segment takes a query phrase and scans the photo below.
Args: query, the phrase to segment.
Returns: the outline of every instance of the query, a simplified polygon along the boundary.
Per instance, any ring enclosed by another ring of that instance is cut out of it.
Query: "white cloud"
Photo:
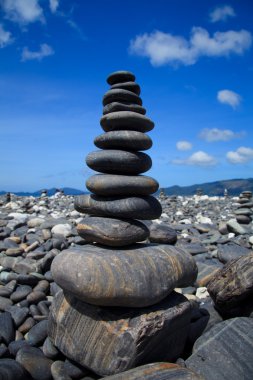
[[[248,162],[253,160],[253,150],[252,148],[244,147],[240,147],[235,151],[231,151],[227,152],[226,156],[228,161],[233,164],[244,164]]]
[[[245,132],[242,132],[236,133],[231,130],[227,129],[223,130],[216,128],[208,129],[210,128],[205,128],[200,131],[199,138],[200,138],[208,142],[224,141],[228,141],[234,139],[243,137],[245,134]]]
[[[234,10],[231,6],[227,5],[225,5],[221,7],[216,7],[210,14],[210,21],[213,23],[219,21],[225,21],[230,17],[235,17],[236,15]]]
[[[54,50],[49,45],[45,44],[41,44],[40,46],[40,50],[38,51],[30,51],[27,47],[23,48],[21,60],[23,61],[32,60],[42,60],[43,58],[54,54]]]
[[[217,164],[217,160],[212,156],[202,151],[198,151],[194,153],[191,156],[186,159],[178,159],[172,160],[173,165],[174,164],[181,165],[187,165],[198,166],[202,167],[213,166]]]
[[[186,151],[192,149],[192,144],[189,142],[185,140],[181,140],[183,141],[178,141],[176,144],[177,149],[181,151]]]
[[[192,28],[190,39],[188,40],[181,36],[177,36],[159,31],[152,32],[154,33],[139,35],[130,42],[129,52],[141,56],[148,57],[153,66],[159,66],[169,64],[174,66],[179,64],[188,65],[195,64],[202,56],[215,57],[228,56],[232,54],[242,54],[251,46],[252,40],[252,36],[250,32],[245,30],[235,31],[231,30],[226,32],[215,32],[212,38],[206,29],[199,27]]]
[[[49,0],[49,6],[52,13],[55,13],[59,5],[59,0]]]
[[[37,21],[44,21],[43,11],[39,4],[39,0],[0,0],[0,5],[4,11],[6,18],[19,23],[25,24]]]
[[[3,48],[12,42],[13,40],[10,32],[5,30],[4,29],[1,23],[0,25],[0,48]]]
[[[240,104],[241,100],[241,96],[233,91],[225,89],[226,90],[222,90],[218,91],[217,96],[218,101],[221,103],[230,105],[232,108],[236,108]]]

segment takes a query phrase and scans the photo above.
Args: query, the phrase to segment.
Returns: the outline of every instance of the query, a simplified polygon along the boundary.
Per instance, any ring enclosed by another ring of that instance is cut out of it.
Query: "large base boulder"
[[[61,291],[55,296],[49,320],[49,335],[56,347],[69,358],[103,376],[115,374],[143,364],[159,361],[175,361],[183,351],[189,328],[191,315],[191,306],[189,301],[182,295],[174,292],[158,304],[144,308],[113,308],[91,305],[78,300],[68,293]]]

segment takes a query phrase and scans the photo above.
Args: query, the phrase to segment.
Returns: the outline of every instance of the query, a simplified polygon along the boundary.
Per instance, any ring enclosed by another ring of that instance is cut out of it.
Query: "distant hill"
[[[219,181],[207,183],[197,184],[182,187],[177,185],[165,188],[163,188],[164,192],[169,196],[174,195],[186,195],[191,196],[195,194],[197,189],[201,188],[204,194],[212,196],[220,196],[224,195],[224,190],[227,189],[228,191],[228,195],[236,196],[240,194],[243,190],[249,190],[253,192],[253,177],[248,179],[236,179]],[[63,190],[65,195],[76,195],[87,194],[88,192],[83,191],[76,189],[66,187],[61,189]],[[19,196],[32,196],[37,197],[41,195],[41,190],[33,192],[16,192],[12,193]],[[54,195],[56,191],[56,187],[51,189],[47,189],[49,196]],[[6,194],[6,191],[0,191],[0,195]]]
[[[86,192],[76,189],[65,187],[60,189],[63,190],[65,195],[79,195],[87,193],[88,192]],[[38,190],[34,192],[10,192],[18,196],[30,196],[39,197],[41,194],[41,190]],[[50,188],[52,189],[47,189],[48,195],[49,196],[50,196],[54,195],[57,189],[55,188]],[[0,195],[2,195],[6,194],[6,191],[0,191]]]
[[[253,192],[253,177],[248,179],[237,179],[227,180],[212,182],[208,183],[196,184],[189,186],[179,187],[181,186],[176,186],[168,187],[163,189],[166,194],[170,196],[171,195],[186,195],[191,196],[195,194],[197,189],[201,187],[203,194],[211,196],[220,196],[224,195],[224,190],[227,189],[228,191],[228,195],[237,196],[244,190],[248,190]]]

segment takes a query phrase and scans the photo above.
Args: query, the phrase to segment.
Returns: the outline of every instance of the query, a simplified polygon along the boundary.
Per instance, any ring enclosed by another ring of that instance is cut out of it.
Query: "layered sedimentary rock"
[[[156,306],[147,307],[143,309],[138,308],[105,308],[88,304],[78,300],[68,293],[59,292],[56,296],[52,310],[50,321],[49,333],[54,342],[65,355],[97,373],[102,376],[118,373],[139,365],[156,361],[171,361],[176,359],[182,352],[188,332],[191,313],[191,305],[184,296],[174,292]]]
[[[92,304],[107,306],[118,306],[139,307],[150,306],[160,301],[173,291],[174,287],[184,287],[194,283],[197,275],[197,269],[195,261],[192,256],[182,249],[167,245],[142,245],[140,244],[130,248],[126,248],[121,250],[106,248],[90,245],[84,248],[75,248],[66,250],[58,255],[53,262],[51,270],[55,281],[65,290],[73,294],[76,298]]]

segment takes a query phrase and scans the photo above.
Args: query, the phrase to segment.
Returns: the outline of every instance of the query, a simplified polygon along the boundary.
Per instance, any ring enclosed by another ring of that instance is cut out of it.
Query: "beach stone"
[[[228,242],[225,244],[218,244],[218,253],[217,251],[218,258],[222,263],[226,263],[232,260],[233,259],[240,257],[238,256],[246,255],[252,252],[251,251],[251,250],[233,242]]]
[[[241,312],[241,309],[245,307],[247,310],[248,302],[250,307],[253,307],[250,302],[253,294],[253,253],[242,256],[229,262],[217,272],[213,276],[207,287],[209,293],[219,311],[223,313],[236,314]],[[239,308],[239,311],[236,309]]]
[[[71,235],[72,227],[70,224],[66,223],[67,224],[58,224],[53,227],[51,231],[52,233],[56,235],[60,235],[64,237],[67,237]]]
[[[15,289],[17,284],[17,281],[15,280],[13,280],[9,282],[5,285],[1,287],[0,288],[0,296],[7,297],[9,297]]]
[[[74,247],[64,251],[55,257],[51,267],[52,274],[56,283],[63,289],[71,293],[79,299],[92,304],[107,306],[120,306],[135,307],[139,308],[157,303],[171,293],[175,287],[185,287],[193,284],[197,275],[197,268],[194,259],[184,250],[167,245],[146,244],[138,244],[121,250],[110,248],[88,245],[81,247]]]
[[[0,341],[5,343],[7,346],[11,341],[15,340],[15,330],[13,321],[10,313],[6,312],[0,314]]]
[[[198,272],[197,280],[196,282],[198,286],[203,287],[207,286],[207,285],[210,281],[215,273],[220,269],[220,266],[214,265],[210,263],[210,264],[205,263],[201,262],[197,262]]]
[[[115,102],[123,102],[137,104],[141,106],[142,106],[142,101],[140,97],[134,93],[133,92],[121,89],[110,89],[104,94],[102,103],[104,107],[105,106],[110,103]]]
[[[18,331],[22,333],[22,334],[26,334],[35,324],[36,323],[34,319],[31,317],[28,318],[19,326]]]
[[[32,377],[35,380],[51,380],[51,366],[53,362],[50,359],[46,358],[41,350],[35,347],[28,346],[24,346],[17,352],[16,361],[22,365],[25,369]]]
[[[235,215],[246,215],[248,216],[252,214],[252,211],[250,209],[243,207],[245,208],[238,208],[238,209],[234,211]]]
[[[5,358],[0,359],[0,379],[3,380],[27,380],[29,379],[29,375],[25,370],[23,366],[13,359],[6,358]]]
[[[86,186],[88,190],[97,195],[106,196],[121,195],[125,195],[129,196],[134,195],[148,195],[154,193],[158,190],[159,186],[158,182],[152,178],[147,176],[130,176],[107,174],[97,174],[88,178],[86,182]]]
[[[135,75],[132,73],[128,71],[118,71],[111,73],[107,78],[107,82],[109,85],[113,85],[117,83],[122,83],[131,81],[134,82],[135,80]]]
[[[75,197],[75,203],[74,205],[75,209],[81,213],[86,213],[91,215],[100,216],[110,217],[115,218],[127,218],[144,220],[147,219],[155,219],[159,218],[162,212],[161,204],[156,198],[152,196],[138,197],[105,197],[87,194]]]
[[[154,243],[167,244],[172,244],[176,243],[177,239],[177,232],[172,228],[167,225],[169,224],[163,223],[152,223],[149,227],[150,235],[149,240]]]
[[[171,361],[179,357],[183,349],[189,327],[191,306],[188,300],[183,296],[174,292],[164,300],[157,305],[142,309],[132,308],[121,309],[117,308],[103,308],[81,302],[68,294],[61,291],[56,296],[52,307],[52,311],[49,321],[49,335],[56,345],[66,356],[102,376],[110,375],[121,372],[136,366],[158,360]]]
[[[237,219],[230,219],[227,223],[228,230],[235,233],[236,235],[240,235],[240,234],[242,235],[247,233],[247,231],[235,220]]]
[[[35,346],[39,345],[43,343],[47,336],[48,321],[46,320],[42,320],[33,326],[29,331],[25,337],[27,341],[31,346]]]
[[[70,376],[67,374],[64,366],[64,362],[62,361],[56,361],[52,364],[51,369],[51,371],[53,379],[56,380],[72,380]]]
[[[133,112],[129,111],[119,111],[104,115],[100,120],[100,124],[105,132],[120,130],[125,130],[143,132],[147,132],[151,131],[154,127],[154,122],[147,117],[138,113]]]
[[[15,357],[16,357],[16,355],[19,350],[20,349],[25,346],[29,346],[29,345],[26,340],[22,339],[18,339],[18,340],[13,341],[9,344],[8,349],[11,355]]]
[[[129,219],[125,220],[121,219],[117,219],[98,217],[89,217],[84,219],[77,226],[77,230],[78,234],[82,237],[88,242],[96,242],[104,245],[117,247],[127,245],[147,239],[149,235],[149,231],[147,227],[141,222]]]
[[[104,380],[140,380],[144,379],[149,380],[174,380],[172,379],[179,380],[204,380],[204,378],[198,374],[189,369],[183,367],[173,363],[161,362],[163,363],[156,363],[148,364],[114,375],[105,377]]]
[[[26,307],[21,307],[14,305],[7,308],[6,311],[8,311],[11,315],[17,329],[22,323],[23,323],[27,316],[29,312],[29,309]]]
[[[194,345],[192,354],[185,362],[187,367],[202,375],[205,379],[212,380],[228,380],[226,379],[235,380],[241,379],[246,380],[251,380],[253,371],[253,319],[249,318],[234,318],[219,323],[200,337]],[[235,348],[240,347],[239,351]]]
[[[16,289],[12,294],[10,297],[11,300],[16,303],[26,298],[28,294],[30,294],[32,291],[32,287],[28,285],[19,285]]]
[[[136,82],[132,81],[128,81],[130,82],[117,83],[111,86],[111,89],[122,89],[133,92],[134,93],[137,95],[140,95],[141,89],[140,91],[140,87]]]
[[[139,113],[143,115],[147,114],[146,113],[146,109],[143,107],[137,104],[128,104],[117,102],[112,102],[103,107],[103,115],[113,112],[124,111],[129,111]]]
[[[152,140],[148,135],[141,132],[136,131],[122,130],[117,131],[113,131],[104,133],[100,135],[95,138],[94,143],[98,148],[103,149],[120,149],[133,151],[146,150],[152,147]]]
[[[134,175],[142,173],[147,171],[151,168],[152,164],[151,158],[146,154],[142,152],[133,152],[121,150],[111,150],[107,149],[109,150],[104,150],[92,152],[87,155],[86,160],[87,165],[92,169],[99,172],[111,174],[123,174]]]
[[[57,358],[58,355],[59,357],[59,352],[57,348],[55,347],[53,343],[49,337],[46,337],[46,338],[43,345],[43,352],[45,356],[51,359],[53,359]]]
[[[0,311],[5,311],[7,307],[11,306],[13,303],[10,299],[0,296]]]
[[[251,223],[252,219],[250,216],[246,215],[236,215],[236,221],[241,224],[247,224]]]

